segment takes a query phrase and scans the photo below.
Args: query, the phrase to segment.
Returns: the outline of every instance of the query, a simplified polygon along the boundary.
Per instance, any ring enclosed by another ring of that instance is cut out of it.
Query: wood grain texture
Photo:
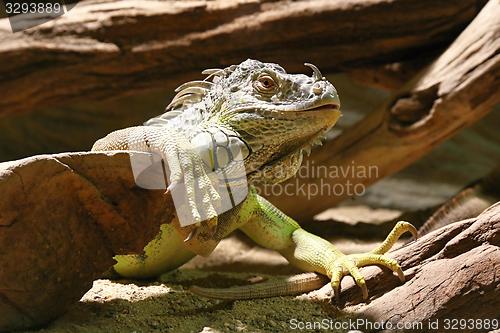
[[[500,81],[500,17],[496,14],[500,9],[500,2],[492,0],[444,53],[420,73],[382,107],[375,111],[312,154],[310,161],[327,168],[347,171],[334,177],[317,177],[311,172],[304,172],[305,176],[292,179],[280,187],[290,185],[289,192],[294,195],[270,196],[270,200],[281,209],[301,221],[310,221],[314,215],[332,206],[351,195],[346,189],[357,184],[365,187],[382,178],[392,174],[415,162],[434,147],[465,127],[469,126],[491,111],[496,104],[500,103],[498,88]],[[326,188],[325,192],[312,196],[306,191],[295,191],[302,185],[306,188]],[[350,171],[359,169],[372,170],[362,177]],[[332,194],[329,189],[337,188],[345,189],[343,193]]]
[[[120,96],[142,90],[170,86],[194,77],[201,69],[238,63],[249,57],[279,63],[291,71],[304,71],[303,62],[312,62],[326,72],[332,72],[393,62],[419,57],[451,42],[479,11],[484,1],[479,0],[441,1],[403,0],[293,1],[242,0],[238,1],[162,1],[124,0],[116,1],[83,1],[62,17],[25,31],[11,34],[7,19],[0,20],[0,89],[2,96],[0,103],[0,115],[15,112],[32,110],[43,106]]]

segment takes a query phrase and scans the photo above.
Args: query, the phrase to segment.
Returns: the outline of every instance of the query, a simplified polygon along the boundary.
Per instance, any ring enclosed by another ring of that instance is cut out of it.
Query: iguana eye
[[[257,80],[255,86],[257,90],[264,93],[268,93],[274,91],[276,87],[276,83],[272,77],[268,75],[261,75]]]

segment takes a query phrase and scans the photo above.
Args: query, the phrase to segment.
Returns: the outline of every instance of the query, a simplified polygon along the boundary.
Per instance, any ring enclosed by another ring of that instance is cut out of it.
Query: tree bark
[[[498,90],[500,82],[500,16],[496,15],[500,10],[500,2],[491,0],[473,21],[444,53],[425,69],[382,107],[368,115],[361,121],[313,153],[308,161],[315,164],[305,163],[304,169],[299,172],[299,176],[279,185],[293,195],[273,196],[269,194],[269,199],[284,211],[302,222],[311,220],[314,215],[334,205],[346,197],[356,195],[356,188],[364,188],[377,180],[395,173],[419,159],[437,145],[450,137],[461,129],[474,123],[493,109],[500,101]],[[270,187],[263,187],[261,193],[280,193]],[[329,171],[328,176],[318,175],[319,166]],[[318,192],[314,195],[313,190]]]
[[[356,68],[348,72],[348,75],[354,80],[366,85],[391,91],[399,91],[409,80],[415,76],[444,50],[440,49],[435,54],[424,56],[406,61],[402,62],[398,62],[376,66]]]
[[[0,20],[0,88],[2,95],[0,102],[0,114],[31,110],[49,105],[119,96],[145,89],[174,87],[184,80],[193,79],[201,69],[238,63],[249,57],[278,63],[293,71],[306,71],[302,65],[305,61],[314,63],[326,72],[339,71],[417,58],[448,44],[479,11],[484,0],[436,1],[425,0],[393,1],[385,0],[317,1],[274,2],[264,1],[132,1],[83,1],[65,15],[39,26],[13,34],[9,30],[7,19]]]

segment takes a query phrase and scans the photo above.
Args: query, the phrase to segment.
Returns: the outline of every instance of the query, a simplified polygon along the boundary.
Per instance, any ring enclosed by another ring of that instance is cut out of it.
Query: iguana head
[[[340,115],[340,102],[335,87],[326,80],[314,65],[305,64],[313,69],[313,75],[289,74],[279,65],[251,60],[247,60],[234,68],[219,84],[221,90],[228,94],[219,108],[219,119],[240,134],[242,138],[250,147],[251,153],[245,162],[247,169],[253,170],[252,178],[276,183],[294,175],[301,163],[303,152],[309,152],[312,144],[318,141],[335,123]]]
[[[221,69],[207,70],[203,72],[209,75],[206,80],[189,82],[177,88],[178,93],[167,108],[174,110],[181,110],[184,118],[188,117],[209,129],[213,124],[224,129],[224,134],[234,137],[233,144],[243,147],[245,168],[250,180],[268,181],[274,183],[284,180],[294,175],[300,166],[304,152],[309,152],[311,145],[319,141],[323,136],[336,122],[340,115],[340,101],[335,88],[321,73],[315,65],[305,64],[313,70],[313,75],[289,74],[279,65],[252,60],[246,60],[240,64]],[[197,136],[193,141],[210,141],[210,136],[205,133]],[[215,158],[218,147],[210,146]],[[199,140],[203,134],[208,138]],[[212,137],[215,145],[217,140]]]

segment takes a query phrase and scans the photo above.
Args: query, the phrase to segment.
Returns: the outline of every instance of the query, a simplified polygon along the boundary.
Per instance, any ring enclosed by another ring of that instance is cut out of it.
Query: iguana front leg
[[[329,242],[302,229],[294,220],[287,216],[266,200],[258,195],[252,189],[247,200],[253,200],[253,212],[248,221],[239,228],[257,243],[265,247],[279,251],[289,262],[306,271],[313,271],[327,276],[331,282],[332,287],[337,298],[339,297],[341,279],[346,275],[351,275],[362,290],[364,299],[368,299],[368,292],[365,281],[359,270],[360,267],[371,265],[382,265],[397,273],[402,282],[404,282],[404,274],[396,261],[384,255],[394,244],[401,235],[407,231],[416,236],[416,229],[410,224],[406,222],[399,222],[381,245],[369,253],[346,255],[339,251]],[[286,280],[275,283],[238,287],[225,289],[191,288],[194,292],[203,296],[214,298],[232,299],[259,298],[301,293],[319,288],[324,281],[321,277],[314,278],[311,274],[303,274]]]
[[[198,223],[202,221],[211,221],[214,225],[210,228],[215,228],[217,217],[217,205],[220,205],[221,198],[205,169],[204,163],[195,149],[183,133],[177,129],[164,125],[163,127],[143,126],[131,127],[113,132],[104,138],[97,141],[92,148],[93,151],[104,150],[132,150],[148,152],[158,155],[168,166],[170,172],[168,189],[172,190],[181,183],[185,191],[185,202],[191,219],[190,223]]]

